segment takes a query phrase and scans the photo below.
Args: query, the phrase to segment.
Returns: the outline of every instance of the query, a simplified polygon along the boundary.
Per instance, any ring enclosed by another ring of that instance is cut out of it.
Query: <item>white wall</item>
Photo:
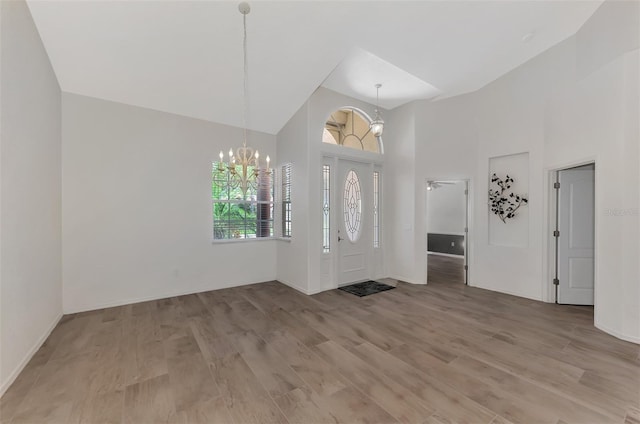
[[[473,127],[472,111],[475,105],[470,95],[464,95],[437,102],[415,102],[415,132],[416,142],[414,155],[417,164],[415,172],[413,192],[418,200],[415,205],[415,234],[418,234],[412,242],[417,253],[415,260],[413,281],[426,282],[427,268],[427,241],[426,183],[428,179],[457,180],[470,180],[469,203],[469,228],[468,243],[472,246],[474,239],[474,224],[473,220],[474,210],[475,166],[477,150],[477,136]],[[396,187],[386,188],[387,190],[406,190],[407,181],[400,181]],[[467,251],[468,260],[471,261],[475,252],[470,247]],[[399,205],[385,205],[389,207],[403,207]],[[402,243],[402,238],[397,242]]]
[[[66,313],[276,279],[276,240],[212,243],[211,162],[217,160],[218,152],[241,146],[241,129],[132,106],[64,93],[62,101],[63,249],[64,309]],[[250,132],[248,143],[277,162],[275,136]]]
[[[465,192],[466,184],[462,181],[456,181],[449,184],[443,184],[427,192],[427,232],[430,233],[460,235],[464,235],[464,229],[466,221],[466,197]]]
[[[638,50],[640,40],[638,27],[639,3],[606,1],[578,33],[475,93],[436,102],[418,102],[416,114],[416,140],[425,140],[416,144],[416,162],[423,164],[414,181],[417,186],[424,186],[425,178],[435,175],[453,178],[460,174],[472,176],[474,218],[471,231],[470,284],[477,286],[530,298],[551,301],[552,289],[547,252],[550,241],[548,221],[549,211],[549,170],[596,160],[596,291],[595,322],[598,327],[625,339],[640,341],[640,270],[638,266],[640,218],[638,214],[639,157],[638,104],[639,83]],[[526,247],[491,246],[488,240],[488,211],[487,201],[489,158],[522,152],[529,152],[529,233]],[[416,207],[416,216],[421,216],[419,203]]]
[[[278,155],[280,163],[293,162],[294,176],[292,185],[293,235],[290,243],[278,241],[278,263],[277,276],[280,281],[306,293],[312,294],[335,287],[321,277],[326,274],[324,266],[333,266],[335,261],[323,259],[322,248],[322,155],[336,156],[341,155],[382,164],[383,159],[380,155],[368,152],[360,152],[354,149],[345,149],[339,146],[322,143],[322,134],[325,123],[330,114],[341,107],[352,106],[372,113],[374,106],[324,88],[318,88],[308,100],[277,135]],[[381,248],[376,257],[382,262],[384,255]],[[336,240],[333,241],[332,256],[336,251]],[[385,177],[383,170],[383,182]],[[334,230],[332,237],[336,235]]]
[[[385,238],[386,260],[389,276],[400,280],[417,284],[426,284],[426,262],[419,259],[426,254],[425,210],[421,209],[423,219],[418,219],[418,204],[424,204],[424,193],[416,197],[420,184],[415,184],[417,143],[416,138],[415,104],[411,103],[395,109],[385,116],[385,133],[386,147],[385,151],[386,177],[383,186],[383,206],[385,213],[383,224]],[[418,246],[422,242],[424,249]]]
[[[0,132],[1,181],[0,186],[0,228],[2,246],[0,256],[0,395],[5,391],[47,336],[62,315],[61,248],[61,169],[60,88],[27,6],[24,1],[1,1],[0,6],[1,47],[0,84],[1,95]]]
[[[290,120],[277,135],[278,168],[285,163],[292,163],[292,181],[291,190],[292,212],[292,238],[287,241],[277,241],[277,280],[307,294],[309,289],[307,274],[308,270],[308,244],[310,225],[309,217],[310,195],[309,190],[308,149],[307,137],[308,125],[308,107],[306,103]],[[281,220],[281,215],[279,211],[276,215],[276,220]]]
[[[606,210],[637,210],[638,152],[638,45],[630,40],[637,32],[637,3],[606,2],[577,34],[477,92],[437,102],[415,102],[383,114],[386,121],[384,167],[384,244],[387,275],[415,283],[426,283],[426,218],[425,179],[471,179],[471,284],[530,298],[548,300],[550,280],[547,271],[548,170],[592,158],[598,162],[597,278],[604,283],[596,288],[596,323],[611,332],[632,339],[640,337],[637,212],[619,216]],[[277,278],[309,294],[328,288],[322,285],[320,166],[325,146],[321,142],[322,129],[328,113],[347,104],[369,110],[374,107],[325,89],[318,89],[276,137],[260,135],[252,142],[265,151],[278,151],[277,163],[293,162],[294,225],[292,242],[272,241],[212,246],[208,182],[210,162],[218,151],[240,139],[237,129],[151,111],[65,94],[63,116],[64,254],[65,310],[70,311]],[[519,248],[489,245],[487,197],[489,158],[523,152],[529,152],[529,217],[527,245]],[[237,264],[238,254],[259,258],[260,266],[243,268],[243,274],[227,273],[228,263]],[[617,183],[625,179],[633,183],[626,185]],[[625,253],[619,257],[620,243]]]
[[[639,128],[640,58],[640,2],[614,2],[608,1],[603,5],[575,36],[576,80],[557,90],[550,99],[550,106],[546,115],[545,167],[555,167],[576,159],[575,148],[581,155],[596,158],[596,249],[595,318],[596,326],[612,334],[640,343],[640,268],[637,261],[640,256],[640,204],[637,187],[640,183],[639,162],[640,134]]]

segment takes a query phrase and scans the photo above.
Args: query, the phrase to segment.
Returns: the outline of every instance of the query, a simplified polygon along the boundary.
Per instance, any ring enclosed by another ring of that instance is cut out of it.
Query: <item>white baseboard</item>
[[[64,306],[64,314],[70,314],[100,309],[120,306],[155,300],[164,299],[174,297],[222,289],[245,286],[245,285],[258,284],[271,281],[275,281],[275,279],[234,284],[229,284],[215,287],[207,286],[198,287],[185,290],[177,290],[153,295],[134,298],[130,298],[121,300],[115,300],[99,304],[78,306]]]
[[[311,296],[325,291],[331,290],[335,289],[333,287],[329,288],[325,288],[327,287],[323,288],[318,288],[313,290],[309,290],[301,291],[304,293]]]
[[[24,358],[16,367],[6,380],[0,386],[0,397],[2,397],[26,366],[35,354],[40,348],[46,340],[62,318],[63,314],[59,314],[27,353]]]
[[[399,281],[416,285],[426,285],[427,283],[426,281],[422,281],[420,282],[407,277],[399,276],[390,276],[386,278],[389,278],[394,279]]]
[[[594,326],[599,329],[619,339],[637,344],[640,344],[640,337],[631,336],[620,333],[619,332],[606,327],[597,322],[594,322]]]
[[[481,284],[471,284],[470,282],[469,286],[472,287],[483,289],[499,293],[501,293],[518,297],[538,301],[543,301],[542,297],[541,295],[535,296],[502,289],[492,288],[494,287],[485,286]]]
[[[315,294],[315,293],[310,293],[309,290],[308,290],[290,282],[280,279],[278,279],[274,280],[293,289],[306,295]],[[316,293],[321,291],[322,291],[321,289],[320,291],[316,291]]]
[[[459,258],[464,259],[465,256],[463,255],[459,255],[444,253],[427,251],[427,254],[430,255],[442,256],[446,257]]]

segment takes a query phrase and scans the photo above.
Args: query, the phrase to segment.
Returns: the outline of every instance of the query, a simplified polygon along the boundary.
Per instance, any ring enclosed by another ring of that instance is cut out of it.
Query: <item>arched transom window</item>
[[[355,108],[346,107],[335,111],[330,115],[325,125],[323,133],[323,142],[326,143],[339,145],[349,148],[377,153],[381,153],[381,140],[373,135],[370,129],[370,122],[369,118]]]

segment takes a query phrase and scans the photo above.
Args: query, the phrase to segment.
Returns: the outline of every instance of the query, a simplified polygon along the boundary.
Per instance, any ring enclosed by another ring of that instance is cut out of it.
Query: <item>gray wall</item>
[[[2,243],[0,257],[1,336],[0,341],[0,394],[5,390],[57,322],[62,313],[61,252],[61,95],[58,83],[25,1],[0,1],[1,27],[0,89],[1,93],[0,133],[1,180],[0,197],[0,230]]]
[[[464,236],[460,235],[443,234],[433,233],[428,233],[427,245],[427,249],[429,252],[450,254],[464,256]]]

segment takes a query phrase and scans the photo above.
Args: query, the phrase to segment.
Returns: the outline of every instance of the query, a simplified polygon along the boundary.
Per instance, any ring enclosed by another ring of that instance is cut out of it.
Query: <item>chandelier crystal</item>
[[[261,175],[270,175],[271,171],[269,166],[270,162],[270,156],[266,156],[265,166],[261,167],[259,151],[247,146],[247,107],[248,64],[247,59],[247,30],[246,17],[250,10],[250,6],[246,1],[239,4],[238,8],[243,17],[243,139],[242,146],[236,149],[235,154],[232,148],[228,153],[228,160],[225,164],[223,152],[221,150],[219,156],[220,160],[217,165],[215,172],[219,175],[215,179],[219,184],[223,184],[231,190],[238,188],[242,191],[243,197],[246,198],[247,192],[251,192],[255,193],[257,191]]]
[[[375,85],[376,89],[376,99],[375,118],[371,121],[370,126],[371,131],[375,137],[380,137],[384,130],[384,122],[379,113],[379,89],[383,85],[379,83]]]

